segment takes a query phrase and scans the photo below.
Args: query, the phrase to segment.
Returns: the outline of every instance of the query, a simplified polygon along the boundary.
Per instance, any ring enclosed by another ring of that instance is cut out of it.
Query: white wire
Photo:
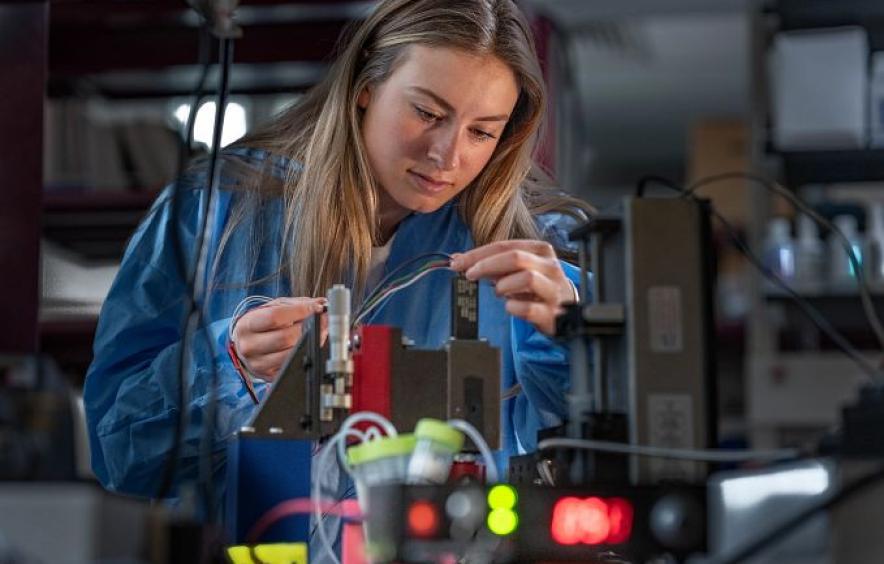
[[[334,547],[325,530],[325,517],[322,513],[321,508],[321,495],[320,480],[315,477],[312,480],[313,513],[317,531],[322,548],[325,549],[335,564],[341,564],[335,552]],[[316,464],[318,469],[322,469],[329,452],[334,452],[334,442],[344,442],[345,433],[339,433],[333,437],[325,447],[318,453]]]
[[[412,279],[398,286],[395,286],[387,290],[372,304],[355,318],[353,325],[358,325],[365,317],[393,294],[413,284],[425,276],[433,272],[443,270],[453,270],[447,266],[439,266],[437,267],[432,267],[416,276]]]
[[[537,471],[544,483],[550,486],[555,486],[555,481],[546,460],[541,460],[537,462]]]
[[[317,455],[316,467],[322,469],[329,452],[336,452],[339,458],[340,465],[352,478],[352,473],[346,460],[345,450],[347,437],[353,436],[363,442],[369,438],[369,434],[373,431],[377,438],[381,436],[375,427],[371,427],[365,434],[352,426],[364,421],[369,421],[376,424],[390,437],[399,436],[394,424],[382,416],[373,412],[362,411],[351,415],[344,420],[339,431],[321,448]],[[313,511],[320,542],[324,550],[328,552],[335,564],[341,564],[334,550],[333,545],[325,531],[324,523],[325,517],[321,511],[321,492],[318,479],[312,479],[312,492],[311,496],[314,500]]]
[[[394,425],[388,420],[382,416],[374,412],[362,411],[351,415],[344,420],[336,437],[350,431],[355,424],[365,421],[369,421],[374,423],[380,427],[387,436],[394,437],[399,435]],[[341,465],[349,476],[353,475],[347,462],[345,449],[346,447],[345,441],[339,440],[337,444],[337,451]],[[332,441],[336,439],[333,437]]]
[[[738,462],[770,460],[795,459],[801,454],[797,449],[753,450],[697,449],[687,449],[636,445],[607,441],[566,438],[551,438],[538,442],[538,450],[544,450],[554,448],[573,448],[644,456],[707,462]]]
[[[252,296],[247,296],[237,304],[231,317],[231,321],[228,326],[228,339],[232,341],[235,327],[240,318],[255,305],[262,305],[274,300],[275,298],[259,295],[254,295]]]
[[[486,466],[486,470],[487,480],[492,483],[497,483],[499,479],[498,469],[492,453],[485,440],[476,428],[465,420],[459,419],[452,419],[447,421],[447,424],[467,434],[473,442],[479,449]]]
[[[338,564],[340,563],[334,550],[333,544],[326,533],[324,525],[325,517],[321,511],[322,503],[322,497],[319,477],[317,477],[312,480],[312,507],[318,535],[323,549],[329,553],[334,561]],[[344,443],[346,437],[354,437],[364,442],[367,435],[356,429],[351,428],[345,431],[341,431],[330,439],[328,443],[321,448],[316,457],[316,467],[320,470],[323,468],[329,452],[336,452],[335,443]]]

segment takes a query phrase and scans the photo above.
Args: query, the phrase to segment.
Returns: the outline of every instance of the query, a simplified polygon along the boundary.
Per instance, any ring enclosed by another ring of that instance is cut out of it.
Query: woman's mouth
[[[436,179],[432,177],[428,176],[409,170],[408,173],[414,180],[416,185],[423,190],[432,194],[436,194],[441,192],[452,185],[452,182],[440,179]]]

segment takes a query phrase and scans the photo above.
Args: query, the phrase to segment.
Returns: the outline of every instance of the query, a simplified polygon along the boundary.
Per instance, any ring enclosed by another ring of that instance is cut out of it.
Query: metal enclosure
[[[629,418],[631,441],[640,444],[684,448],[700,448],[710,446],[714,439],[716,417],[713,360],[710,344],[714,329],[712,318],[713,309],[709,217],[703,205],[690,200],[641,198],[626,200],[624,229],[628,251],[625,257],[628,351]],[[703,465],[693,462],[652,458],[638,461],[638,475],[655,481],[663,479],[701,480],[706,474]]]

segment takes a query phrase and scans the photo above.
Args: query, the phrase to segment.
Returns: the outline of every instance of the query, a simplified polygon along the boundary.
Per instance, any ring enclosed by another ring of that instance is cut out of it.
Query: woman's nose
[[[427,153],[428,158],[441,170],[455,170],[459,164],[459,132],[457,127],[453,126],[441,128],[434,132]]]

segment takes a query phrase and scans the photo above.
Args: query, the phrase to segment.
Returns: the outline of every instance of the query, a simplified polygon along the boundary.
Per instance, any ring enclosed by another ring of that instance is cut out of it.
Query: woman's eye
[[[495,139],[496,137],[492,134],[483,130],[479,129],[473,129],[473,133],[476,138],[482,140]]]
[[[439,116],[435,114],[425,110],[417,106],[414,107],[414,108],[418,116],[423,120],[429,122],[434,122],[438,120]]]

